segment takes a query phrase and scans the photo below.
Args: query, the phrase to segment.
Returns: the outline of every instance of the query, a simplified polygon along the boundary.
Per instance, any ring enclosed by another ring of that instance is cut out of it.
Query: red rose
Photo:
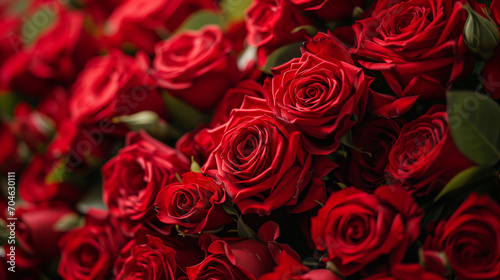
[[[247,10],[245,16],[246,25],[248,32],[247,37],[247,41],[249,45],[259,48],[258,53],[258,65],[264,65],[268,54],[274,50],[286,44],[304,40],[308,35],[304,29],[293,33],[294,29],[300,26],[308,25],[312,22],[301,13],[299,9],[288,0],[255,0]]]
[[[345,164],[339,164],[340,168],[335,170],[335,174],[347,185],[351,185],[371,193],[378,187],[386,183],[387,177],[385,170],[389,162],[388,157],[391,150],[399,135],[401,128],[405,123],[400,119],[370,118],[358,126],[353,129],[352,139],[353,145],[362,151],[351,150],[352,154]]]
[[[363,118],[368,98],[368,87],[373,78],[365,77],[362,70],[347,62],[332,58],[325,60],[306,51],[300,59],[296,58],[285,64],[273,69],[274,78],[266,80],[265,85],[270,108],[277,117],[296,126],[303,134],[303,141],[306,149],[313,154],[329,154],[338,148],[340,138],[344,135],[355,125],[357,120]],[[342,60],[345,56],[339,55]]]
[[[290,125],[275,118],[273,114],[268,108],[264,99],[247,97],[240,109],[233,110],[230,120],[225,124],[212,131],[212,138],[214,143],[220,143],[212,153],[207,163],[203,166],[202,171],[222,182],[228,194],[243,214],[252,213],[257,213],[262,216],[269,215],[272,210],[285,206],[295,206],[294,212],[302,212],[308,210],[317,205],[315,201],[324,201],[326,195],[322,179],[335,165],[325,157],[314,156],[304,150],[302,145],[300,132]],[[299,194],[303,199],[299,201]]]
[[[0,145],[3,149],[0,149],[0,170],[10,172],[14,172],[19,168],[21,163],[21,159],[18,153],[18,147],[17,140],[15,136],[12,132],[9,126],[0,121]]]
[[[431,272],[426,271],[420,264],[414,263],[405,264],[393,264],[389,272],[381,273],[362,278],[362,280],[447,280],[444,278]]]
[[[62,6],[56,1],[56,5],[41,6],[35,15],[50,17],[55,17],[53,13],[57,13],[54,24],[39,34],[32,46],[23,49],[10,57],[0,70],[1,76],[0,83],[2,87],[29,95],[33,97],[40,98],[46,94],[56,85],[70,86],[88,59],[98,54],[98,43],[83,29],[84,15],[79,12],[70,12],[64,11]],[[19,40],[33,39],[40,26],[35,26],[37,17],[33,16],[33,20],[26,20],[22,35]]]
[[[148,110],[156,112],[162,119],[167,117],[162,96],[154,85],[154,81],[141,70],[133,58],[125,55],[118,50],[114,50],[108,55],[91,59],[87,64],[85,68],[80,74],[72,89],[71,97],[68,106],[71,118],[75,119],[87,124],[99,124],[101,127],[105,121],[110,122],[111,118],[117,116],[134,114],[141,111]],[[116,128],[106,133],[123,134],[125,130]]]
[[[320,18],[325,21],[333,21],[342,19],[353,16],[352,15],[355,7],[363,7],[365,0],[347,0],[349,1],[341,0],[289,0],[293,3],[299,7],[314,14],[316,16]]]
[[[273,272],[266,274],[259,278],[259,280],[339,280],[343,279],[342,277],[337,275],[331,271],[326,269],[319,269],[311,270],[307,267],[303,265],[299,259],[293,256],[289,255],[286,251],[282,251],[276,258],[277,266],[275,267]]]
[[[275,265],[275,254],[284,251],[298,259],[298,254],[287,245],[278,244],[275,240],[279,235],[279,227],[273,222],[269,222],[260,227],[258,235],[260,240],[250,239],[234,238],[220,239],[215,236],[207,234],[203,235],[200,239],[200,246],[206,251],[207,255],[204,260],[200,263],[187,269],[187,274],[190,280],[220,279],[229,280],[254,280],[271,271]]]
[[[54,132],[54,124],[47,116],[40,112],[31,108],[26,102],[21,102],[16,105],[14,112],[14,119],[12,123],[12,129],[15,134],[27,144],[31,151],[40,151],[47,145]]]
[[[182,174],[189,170],[189,160],[173,148],[169,147],[141,131],[142,132],[136,133],[131,132],[127,135],[126,146],[119,151],[118,155],[105,164],[102,169],[103,179],[103,199],[105,203],[109,208],[112,215],[122,219],[130,226],[134,227],[150,219],[155,216],[154,203],[157,194],[160,189],[170,183],[177,181],[175,173]],[[132,230],[136,229],[129,228],[126,230]]]
[[[427,0],[423,1],[419,0],[401,1],[382,0],[377,2],[371,17],[359,21],[352,26],[356,37],[356,43],[352,50],[361,65],[365,68],[381,72],[392,89],[397,96],[404,99],[414,99],[418,96],[427,99],[435,99],[444,98],[446,90],[450,87],[452,83],[459,80],[470,72],[472,68],[472,56],[465,44],[462,36],[463,28],[466,18],[466,12],[462,7],[466,0],[443,0],[435,1]]]
[[[21,39],[16,34],[20,34],[21,24],[21,19],[15,16],[9,15],[4,11],[0,11],[2,17],[0,20],[0,67],[5,61],[10,56],[22,48],[22,43]]]
[[[161,280],[176,279],[176,275],[177,265],[175,259],[176,252],[173,248],[166,246],[160,238],[149,235],[147,237],[147,242],[143,244],[135,244],[126,254],[121,256],[116,262],[115,267],[117,274],[115,279],[119,280],[124,279],[131,279],[138,278],[146,280]]]
[[[311,229],[312,237],[317,249],[327,251],[328,255],[325,260],[332,261],[343,275],[350,275],[362,269],[382,256],[388,256],[389,265],[400,262],[403,258],[409,245],[417,239],[420,231],[420,222],[423,212],[413,200],[410,195],[400,189],[388,186],[382,186],[375,190],[375,194],[369,194],[351,187],[332,194],[323,208],[319,210],[318,215],[311,220]]]
[[[189,158],[193,157],[193,158],[200,166],[204,165],[208,158],[210,154],[214,149],[215,147],[209,135],[208,129],[206,124],[202,124],[193,131],[186,133],[177,140],[176,144],[176,148],[185,155]]]
[[[49,143],[48,152],[52,158],[62,160],[66,166],[66,170],[70,172],[81,169],[92,167],[100,166],[108,156],[113,139],[108,134],[117,127],[109,120],[100,122],[98,126],[94,124],[90,125],[82,124],[77,120],[67,119],[58,125],[57,132],[53,140]]]
[[[194,172],[187,172],[182,177],[182,183],[171,183],[160,190],[156,198],[155,205],[158,219],[164,223],[179,226],[179,230],[185,233],[197,234],[203,231],[215,230],[231,222],[232,220],[231,216],[225,212],[222,206],[226,199],[225,191],[220,185],[216,184],[212,178],[203,176],[202,174]]]
[[[20,207],[15,212],[18,219],[16,223],[16,244],[20,245],[15,247],[19,248],[16,252],[16,264],[21,268],[32,268],[36,266],[45,265],[50,262],[58,259],[60,252],[57,247],[57,242],[67,231],[58,228],[58,223],[72,215],[77,220],[79,216],[73,210],[66,206],[57,203],[56,205]],[[11,246],[5,245],[7,248]]]
[[[441,221],[437,226],[434,232],[433,236],[429,236],[424,245],[426,249],[444,251],[452,268],[456,275],[458,280],[471,280],[486,279],[491,280],[500,278],[500,244],[499,240],[500,232],[500,206],[487,196],[482,196],[472,193],[461,205],[447,221]]]
[[[155,46],[155,57],[153,61],[154,73],[159,85],[166,89],[171,93],[197,108],[204,110],[211,109],[220,99],[228,88],[232,86],[239,78],[240,74],[236,64],[236,59],[230,54],[231,44],[219,26],[213,25],[208,25],[198,31],[188,30],[180,32]]]
[[[18,189],[20,197],[27,202],[38,204],[42,204],[57,200],[62,200],[70,203],[74,203],[80,199],[83,193],[81,189],[72,183],[64,181],[60,170],[62,162],[49,153],[43,154],[34,154],[28,164],[28,165],[21,175]],[[64,165],[62,171],[65,172]]]
[[[156,1],[140,0],[127,0],[115,9],[108,19],[106,32],[112,44],[117,47],[120,48],[127,43],[132,44],[138,49],[145,50],[152,55],[154,44],[162,40],[161,38],[176,30],[190,14],[201,9],[216,9],[215,2],[208,0],[160,0]]]
[[[500,99],[500,71],[498,65],[500,65],[500,44],[498,44],[496,51],[492,58],[488,60],[484,68],[483,73],[482,81],[483,89],[495,99]]]
[[[111,279],[111,274],[113,262],[118,256],[122,247],[126,242],[126,240],[119,230],[116,221],[109,217],[104,211],[93,210],[87,214],[85,226],[74,230],[68,233],[60,240],[59,245],[62,251],[61,260],[59,264],[58,272],[64,279],[71,280],[92,280]]]
[[[442,106],[435,106],[429,110],[426,114],[403,126],[399,136],[389,154],[389,164],[386,169],[393,184],[402,187],[411,193],[418,196],[439,192],[443,188],[446,183],[458,173],[475,164],[461,154],[454,142],[450,134],[447,114]]]

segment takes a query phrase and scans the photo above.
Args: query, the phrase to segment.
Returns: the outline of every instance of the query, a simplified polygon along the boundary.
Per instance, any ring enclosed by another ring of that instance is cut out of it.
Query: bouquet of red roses
[[[0,2],[0,279],[78,279],[357,280],[390,280],[500,280],[500,1],[446,0],[245,0],[15,0]]]

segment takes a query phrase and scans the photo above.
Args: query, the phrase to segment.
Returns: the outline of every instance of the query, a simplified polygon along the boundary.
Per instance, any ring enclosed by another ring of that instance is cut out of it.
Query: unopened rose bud
[[[492,57],[494,53],[499,40],[499,33],[498,28],[494,22],[490,19],[485,18],[472,9],[469,5],[464,6],[464,8],[469,14],[464,27],[464,40],[466,44],[471,51],[480,55],[483,59],[487,60]]]

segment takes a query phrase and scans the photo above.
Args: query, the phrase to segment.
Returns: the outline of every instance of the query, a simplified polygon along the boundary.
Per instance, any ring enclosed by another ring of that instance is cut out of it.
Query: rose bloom
[[[277,224],[273,222],[266,222],[259,230],[258,235],[259,239],[229,238],[221,239],[215,236],[208,234],[203,235],[200,239],[201,248],[206,252],[206,256],[204,260],[197,265],[187,268],[188,280],[207,280],[211,279],[232,280],[256,280],[261,276],[271,271],[275,265],[275,255],[283,251],[287,253],[295,258],[299,258],[297,253],[291,249],[288,245],[278,243],[274,240],[279,236],[279,229]]]
[[[362,278],[362,280],[446,280],[446,278],[425,270],[420,263],[399,263],[391,266],[389,271],[375,274]]]
[[[93,58],[86,64],[85,68],[80,74],[71,91],[71,97],[68,103],[69,112],[71,118],[86,124],[102,124],[104,119],[110,119],[117,116],[128,115],[147,110],[156,112],[163,119],[168,118],[163,99],[159,91],[157,90],[153,80],[139,67],[137,62],[131,57],[124,54],[118,50],[114,50],[107,55]],[[116,127],[110,133],[119,134],[124,134],[125,129]]]
[[[289,0],[294,4],[303,9],[313,14],[321,19],[325,21],[333,21],[351,17],[353,13],[354,7],[363,7],[365,0],[300,0]]]
[[[222,186],[216,184],[212,178],[203,176],[202,174],[194,172],[187,172],[182,177],[182,183],[178,182],[169,184],[160,190],[156,198],[155,206],[157,211],[157,216],[160,221],[164,223],[179,226],[180,232],[195,234],[204,231],[216,230],[232,221],[231,216],[225,212],[222,206],[226,199],[226,195]]]
[[[125,147],[120,150],[118,154],[104,165],[102,169],[103,179],[103,199],[113,216],[123,219],[131,228],[127,229],[134,231],[141,222],[145,222],[154,217],[156,213],[154,209],[154,202],[157,194],[161,188],[177,180],[175,173],[182,174],[189,170],[189,160],[176,150],[160,142],[147,134],[143,130],[137,133],[133,132],[128,133]]]
[[[351,150],[351,154],[344,164],[339,161],[339,168],[335,170],[335,173],[344,184],[351,185],[355,187],[371,193],[379,186],[384,185],[387,181],[387,177],[385,170],[389,162],[388,158],[389,154],[397,139],[404,123],[402,119],[388,119],[371,117],[352,130],[352,139],[353,145],[362,151]]]
[[[361,68],[353,66],[347,51],[337,45],[338,55],[334,57],[321,53],[319,57],[308,51],[304,52],[301,58],[296,58],[280,66],[273,69],[273,78],[266,80],[265,85],[270,108],[277,117],[297,127],[304,134],[303,141],[306,149],[313,154],[329,154],[339,147],[339,141],[357,122],[363,118],[368,98],[368,87],[373,79],[365,76]],[[321,52],[321,48],[313,40],[310,50]],[[326,39],[321,42],[327,44],[334,44]]]
[[[177,265],[175,259],[176,252],[173,248],[166,246],[160,238],[149,235],[147,237],[147,242],[143,244],[134,244],[128,251],[128,252],[118,258],[115,264],[116,280],[127,279],[161,280],[177,279],[176,276]]]
[[[54,201],[61,200],[70,203],[75,203],[80,200],[84,191],[73,182],[64,181],[58,181],[62,173],[67,171],[66,166],[62,164],[61,160],[50,153],[44,153],[42,154],[34,154],[29,161],[28,164],[20,176],[18,189],[19,195],[23,200],[35,204],[46,204]],[[63,168],[60,170],[57,168]]]
[[[82,228],[75,229],[69,232],[59,241],[59,245],[62,251],[61,260],[59,264],[58,272],[64,279],[71,280],[91,280],[111,279],[112,266],[126,240],[120,231],[117,222],[112,218],[103,210],[92,210],[87,214],[85,224]]]
[[[138,49],[144,50],[151,54],[153,53],[155,43],[159,42],[165,36],[174,31],[193,13],[201,9],[208,9],[212,10],[216,8],[215,2],[208,0],[159,0],[155,1],[141,0],[125,0],[109,16],[105,31],[111,44],[119,48],[126,44],[131,44]]]
[[[458,280],[471,280],[486,279],[491,280],[500,278],[500,244],[499,240],[500,232],[500,206],[486,195],[479,196],[475,193],[471,193],[467,198],[448,220],[440,222],[435,229],[433,235],[428,237],[424,245],[425,248],[433,250],[444,251],[455,274]]]
[[[332,194],[325,205],[311,221],[311,237],[317,249],[327,251],[328,255],[324,261],[332,261],[343,275],[347,276],[359,271],[382,256],[388,256],[389,266],[399,262],[403,259],[409,245],[417,239],[420,231],[420,222],[423,212],[409,194],[398,188],[387,186],[382,186],[375,190],[374,194],[369,194],[351,187],[345,189]]]
[[[275,259],[278,265],[275,267],[273,272],[266,274],[259,278],[259,280],[340,280],[344,279],[340,276],[327,269],[319,269],[311,270],[306,266],[303,265],[300,259],[295,256],[289,254],[285,251],[281,251]]]
[[[52,5],[48,7],[41,5],[36,14],[48,16],[48,11],[57,12],[54,22],[40,33],[31,45],[22,49],[8,58],[0,69],[0,88],[22,93],[33,98],[42,99],[56,84],[69,88],[89,58],[98,54],[100,44],[83,28],[84,22],[84,15],[79,12],[69,12],[64,10],[57,1],[53,3],[58,7],[55,11]],[[39,30],[40,27],[27,19],[25,30],[28,36]],[[16,34],[10,34],[13,41],[24,40]],[[12,46],[16,48],[21,48],[21,46]]]
[[[246,27],[248,32],[247,37],[247,43],[251,46],[258,47],[258,65],[264,65],[268,55],[274,50],[280,47],[293,42],[303,41],[308,35],[305,30],[300,30],[296,32],[291,32],[297,27],[311,24],[311,20],[301,13],[300,9],[287,0],[255,0],[246,11],[245,16]]]
[[[474,163],[461,154],[454,142],[451,135],[447,115],[444,106],[433,106],[426,114],[403,126],[399,136],[389,154],[389,164],[386,169],[393,184],[404,188],[414,195],[419,196],[430,194],[435,194],[441,190],[445,185],[452,178],[458,173],[474,165]]]
[[[243,214],[252,213],[257,213],[261,216],[269,215],[271,211],[283,206],[294,206],[293,212],[302,212],[310,209],[317,205],[316,201],[324,201],[326,196],[324,185],[322,178],[332,170],[335,165],[328,158],[320,156],[314,156],[304,150],[302,145],[300,132],[290,125],[276,118],[268,108],[265,100],[247,97],[240,109],[233,110],[230,120],[225,124],[213,130],[211,135],[214,143],[219,143],[202,169],[202,172],[223,183],[228,194]]]
[[[231,44],[219,26],[213,25],[208,25],[199,30],[188,30],[180,32],[155,46],[155,56],[153,61],[154,75],[159,85],[169,92],[197,108],[203,110],[211,109],[222,97],[226,90],[232,86],[240,77],[240,73],[237,67],[236,58],[230,54],[232,48]]]
[[[73,210],[62,203],[54,203],[40,206],[31,205],[17,208],[15,213],[18,220],[16,223],[16,244],[21,245],[16,248],[16,265],[23,269],[34,268],[38,266],[46,265],[52,261],[57,261],[60,253],[57,243],[62,236],[67,232],[57,228],[58,224],[66,218],[71,216],[78,220],[79,216]],[[5,249],[8,253],[10,245],[5,244]]]
[[[20,167],[21,163],[21,159],[18,153],[18,145],[17,140],[15,136],[12,132],[9,126],[4,123],[0,121],[0,146],[3,147],[0,151],[0,170],[7,172],[14,172]]]
[[[187,132],[177,140],[176,145],[176,149],[177,149],[189,158],[193,157],[193,158],[201,167],[205,164],[210,154],[215,148],[209,135],[208,129],[208,125],[202,124],[197,127],[194,131]]]
[[[364,68],[381,72],[392,89],[398,97],[414,100],[417,96],[426,99],[437,99],[444,98],[446,90],[456,81],[467,75],[472,69],[472,56],[464,42],[462,33],[467,14],[462,7],[466,2],[465,0],[441,0],[435,1],[427,0],[423,1],[419,0],[401,1],[382,0],[377,2],[371,17],[358,21],[352,26],[356,39],[352,51],[359,62]]]

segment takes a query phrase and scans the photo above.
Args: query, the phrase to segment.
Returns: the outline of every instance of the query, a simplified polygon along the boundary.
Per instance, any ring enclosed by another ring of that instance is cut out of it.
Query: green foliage
[[[467,157],[479,165],[491,166],[497,163],[500,159],[500,106],[487,96],[470,91],[457,91],[453,92],[449,92],[447,96],[448,102],[448,112],[451,134],[455,143],[460,151]]]

